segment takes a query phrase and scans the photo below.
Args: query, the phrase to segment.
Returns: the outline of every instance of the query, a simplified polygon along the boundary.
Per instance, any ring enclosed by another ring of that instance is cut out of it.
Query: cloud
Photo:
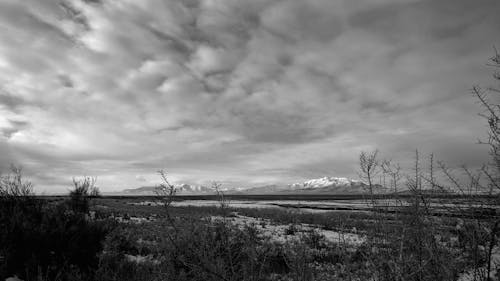
[[[379,147],[389,157],[408,161],[414,148],[431,151],[454,163],[462,161],[474,165],[488,161],[484,149],[474,147],[475,138],[484,134],[484,123],[475,114],[481,110],[467,92],[474,83],[488,84],[490,71],[484,64],[492,52],[491,46],[500,42],[495,36],[500,24],[494,12],[499,4],[492,0],[471,1],[391,0],[364,1],[290,0],[224,1],[216,0],[162,1],[105,1],[56,0],[52,1],[5,1],[0,4],[0,151],[5,156],[0,162],[0,168],[19,162],[36,182],[39,190],[64,191],[72,176],[97,175],[103,191],[136,186],[143,179],[152,180],[158,168],[167,168],[176,180],[190,182],[220,180],[232,185],[250,185],[267,182],[290,182],[323,175],[356,176],[356,161],[360,151]]]

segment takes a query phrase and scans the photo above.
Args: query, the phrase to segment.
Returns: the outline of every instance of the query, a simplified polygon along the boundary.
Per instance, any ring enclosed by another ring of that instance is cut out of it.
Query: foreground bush
[[[98,254],[102,249],[102,242],[112,226],[104,222],[95,222],[88,220],[88,213],[73,210],[69,202],[51,203],[45,200],[34,197],[31,188],[31,184],[23,181],[20,169],[13,168],[12,173],[8,175],[2,176],[0,183],[0,278],[4,279],[11,276],[17,276],[24,280],[65,280],[77,278],[77,280],[93,280],[95,271],[98,265]]]

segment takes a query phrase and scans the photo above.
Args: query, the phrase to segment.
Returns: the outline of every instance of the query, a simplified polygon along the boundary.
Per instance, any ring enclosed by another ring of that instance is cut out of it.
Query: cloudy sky
[[[98,177],[98,185],[106,192],[158,182],[156,171],[164,167],[175,182],[201,183],[217,179],[228,186],[249,186],[267,183],[289,183],[327,175],[356,177],[358,152],[378,148],[384,156],[408,163],[416,148],[456,165],[464,163],[473,166],[487,160],[485,149],[474,142],[485,133],[485,124],[477,115],[481,110],[469,91],[475,83],[487,86],[493,83],[487,61],[493,54],[493,45],[500,46],[500,0],[207,0],[109,0],[93,1],[71,0],[37,1],[0,0],[0,169],[5,172],[10,163],[21,164],[40,192],[66,191],[72,176],[90,175]]]

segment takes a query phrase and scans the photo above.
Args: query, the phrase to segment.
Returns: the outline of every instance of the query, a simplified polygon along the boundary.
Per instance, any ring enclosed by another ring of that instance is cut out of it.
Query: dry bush
[[[0,280],[16,275],[25,280],[93,280],[98,260],[97,255],[101,250],[101,244],[110,226],[105,223],[89,221],[83,213],[74,212],[70,207],[73,202],[65,201],[52,203],[42,198],[37,198],[32,191],[32,184],[24,180],[20,168],[13,168],[11,174],[2,176],[0,180],[1,193],[0,198]]]
[[[488,122],[488,138],[479,142],[488,146],[490,150],[490,162],[475,171],[463,166],[459,175],[442,162],[437,162],[437,173],[432,153],[429,158],[428,171],[423,170],[418,150],[416,154],[413,170],[405,173],[398,164],[377,159],[378,151],[368,153],[362,152],[360,156],[360,177],[368,183],[371,204],[373,208],[373,218],[379,226],[371,231],[368,245],[375,254],[367,259],[372,260],[373,268],[378,280],[454,280],[463,272],[470,269],[474,280],[491,280],[494,265],[492,261],[494,250],[498,245],[498,237],[500,233],[500,215],[498,211],[500,200],[500,105],[491,101],[495,99],[492,95],[500,93],[500,89],[496,87],[483,88],[476,86],[471,90],[484,110],[481,115]],[[391,197],[392,204],[387,204],[386,208],[380,208],[381,196],[376,196],[373,187],[374,179],[378,174],[382,185],[394,191]],[[496,69],[500,69],[500,56],[496,51],[490,65]],[[458,245],[449,241],[443,243],[439,238],[453,236],[458,240]],[[390,226],[385,219],[394,215],[400,224]],[[494,77],[496,81],[500,80],[500,73],[495,69]],[[406,194],[397,193],[403,189],[407,190]]]
[[[69,199],[70,208],[75,212],[83,213],[88,215],[90,208],[90,202],[92,198],[100,197],[100,192],[96,185],[97,178],[93,177],[84,177],[80,179],[73,178],[73,189],[69,193],[70,201]]]

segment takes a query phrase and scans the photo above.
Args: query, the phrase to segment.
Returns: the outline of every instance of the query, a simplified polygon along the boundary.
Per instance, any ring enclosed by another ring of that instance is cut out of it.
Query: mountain
[[[241,195],[250,194],[256,195],[261,194],[334,194],[362,194],[368,192],[368,186],[363,182],[359,180],[350,179],[342,177],[321,177],[323,178],[312,179],[299,183],[295,183],[287,185],[279,185],[275,184],[246,188],[227,188],[227,187],[220,189],[226,194],[237,194]],[[182,195],[210,195],[215,194],[215,189],[201,185],[180,184],[176,184],[177,194]],[[122,190],[125,195],[155,195],[156,186],[145,186],[137,188]],[[374,193],[387,193],[388,191],[379,185],[375,185]]]
[[[341,177],[321,177],[323,178],[311,179],[301,183],[296,183],[288,185],[270,185],[252,188],[242,191],[243,194],[360,194],[368,192],[368,186],[363,182],[359,180],[355,180]],[[374,189],[374,192],[379,193],[385,193],[388,191],[377,184]]]
[[[286,186],[272,185],[266,185],[264,186],[254,187],[240,190],[236,192],[230,192],[229,194],[233,193],[242,194],[270,194],[279,193],[283,191],[287,188]]]
[[[337,187],[350,187],[362,185],[366,185],[361,181],[360,180],[356,180],[340,177],[321,177],[323,178],[313,179],[309,180],[302,183],[303,188],[309,189],[316,188],[322,188],[334,186]],[[293,184],[296,186],[300,186],[300,184]]]
[[[122,193],[132,195],[155,195],[156,186],[144,186],[143,187],[128,189],[124,189],[122,192]]]
[[[212,193],[215,191],[212,188],[200,185],[181,184],[175,186],[177,190],[178,193]]]
[[[180,184],[176,184],[173,186],[177,189],[177,194],[181,195],[198,194],[212,194],[215,192],[212,188],[200,185]],[[142,187],[122,190],[124,194],[131,195],[156,195],[156,191],[157,187],[155,186],[144,186]]]

